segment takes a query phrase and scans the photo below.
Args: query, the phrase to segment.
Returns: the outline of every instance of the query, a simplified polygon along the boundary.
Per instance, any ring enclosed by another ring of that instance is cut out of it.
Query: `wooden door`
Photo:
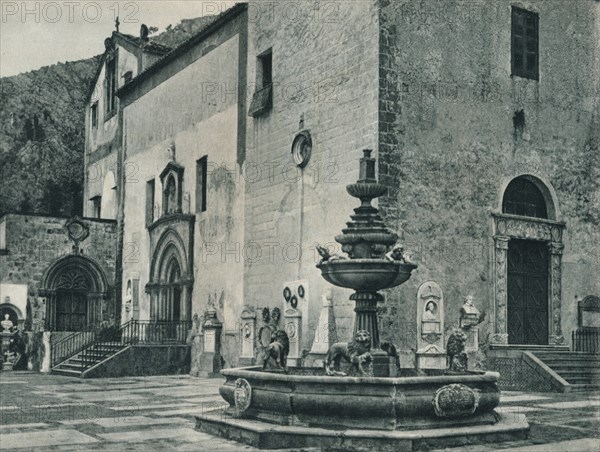
[[[59,331],[82,331],[86,328],[87,322],[87,297],[84,293],[76,292],[62,292],[57,292],[56,309],[56,329]]]
[[[508,290],[507,323],[509,344],[519,344],[548,345],[548,253],[546,243],[542,242],[523,240],[510,240],[508,251],[508,276],[507,280]]]

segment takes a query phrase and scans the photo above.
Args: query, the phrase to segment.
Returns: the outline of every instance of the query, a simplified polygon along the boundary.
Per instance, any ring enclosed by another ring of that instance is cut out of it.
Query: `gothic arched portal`
[[[47,298],[46,305],[46,328],[50,330],[63,331],[83,331],[91,329],[99,325],[102,320],[102,303],[108,298],[109,289],[106,276],[98,264],[86,257],[79,255],[70,255],[60,259],[50,266],[44,275],[40,293]]]

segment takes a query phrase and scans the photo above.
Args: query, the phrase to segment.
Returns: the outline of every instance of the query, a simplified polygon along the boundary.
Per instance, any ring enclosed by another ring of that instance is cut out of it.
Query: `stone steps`
[[[52,373],[60,375],[73,376],[81,377],[84,372],[126,348],[127,346],[118,342],[95,344],[80,352],[72,357],[52,368]]]
[[[571,387],[571,391],[581,392],[596,389],[600,384],[600,360],[598,356],[594,354],[582,352],[560,351],[539,351],[534,353],[540,360],[569,383]]]

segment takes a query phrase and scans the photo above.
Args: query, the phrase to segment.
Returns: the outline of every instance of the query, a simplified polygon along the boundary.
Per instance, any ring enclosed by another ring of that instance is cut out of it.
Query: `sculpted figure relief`
[[[437,307],[435,303],[434,302],[430,302],[426,304],[426,308],[422,318],[423,321],[433,321],[438,320]]]
[[[340,364],[342,359],[352,364],[352,375],[357,376],[372,376],[372,357],[370,352],[371,348],[371,336],[369,332],[365,330],[358,330],[355,335],[354,340],[348,343],[341,342],[333,344],[329,350],[324,365],[326,374],[330,376],[347,376],[345,372],[340,371]]]

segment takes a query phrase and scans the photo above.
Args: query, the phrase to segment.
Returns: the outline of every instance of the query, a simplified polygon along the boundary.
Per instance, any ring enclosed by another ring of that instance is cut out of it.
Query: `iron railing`
[[[574,351],[594,353],[598,353],[600,350],[600,330],[596,329],[584,329],[580,328],[573,331],[572,334],[572,342]]]
[[[54,366],[87,348],[95,339],[97,332],[89,330],[91,331],[83,331],[75,332],[61,339],[55,343],[51,344],[51,365]]]
[[[86,370],[97,363],[102,361],[118,351],[129,345],[149,344],[162,345],[173,344],[173,345],[186,343],[188,332],[192,325],[192,321],[142,321],[132,320],[119,327],[97,335],[95,339],[81,353],[79,357],[82,371]]]

